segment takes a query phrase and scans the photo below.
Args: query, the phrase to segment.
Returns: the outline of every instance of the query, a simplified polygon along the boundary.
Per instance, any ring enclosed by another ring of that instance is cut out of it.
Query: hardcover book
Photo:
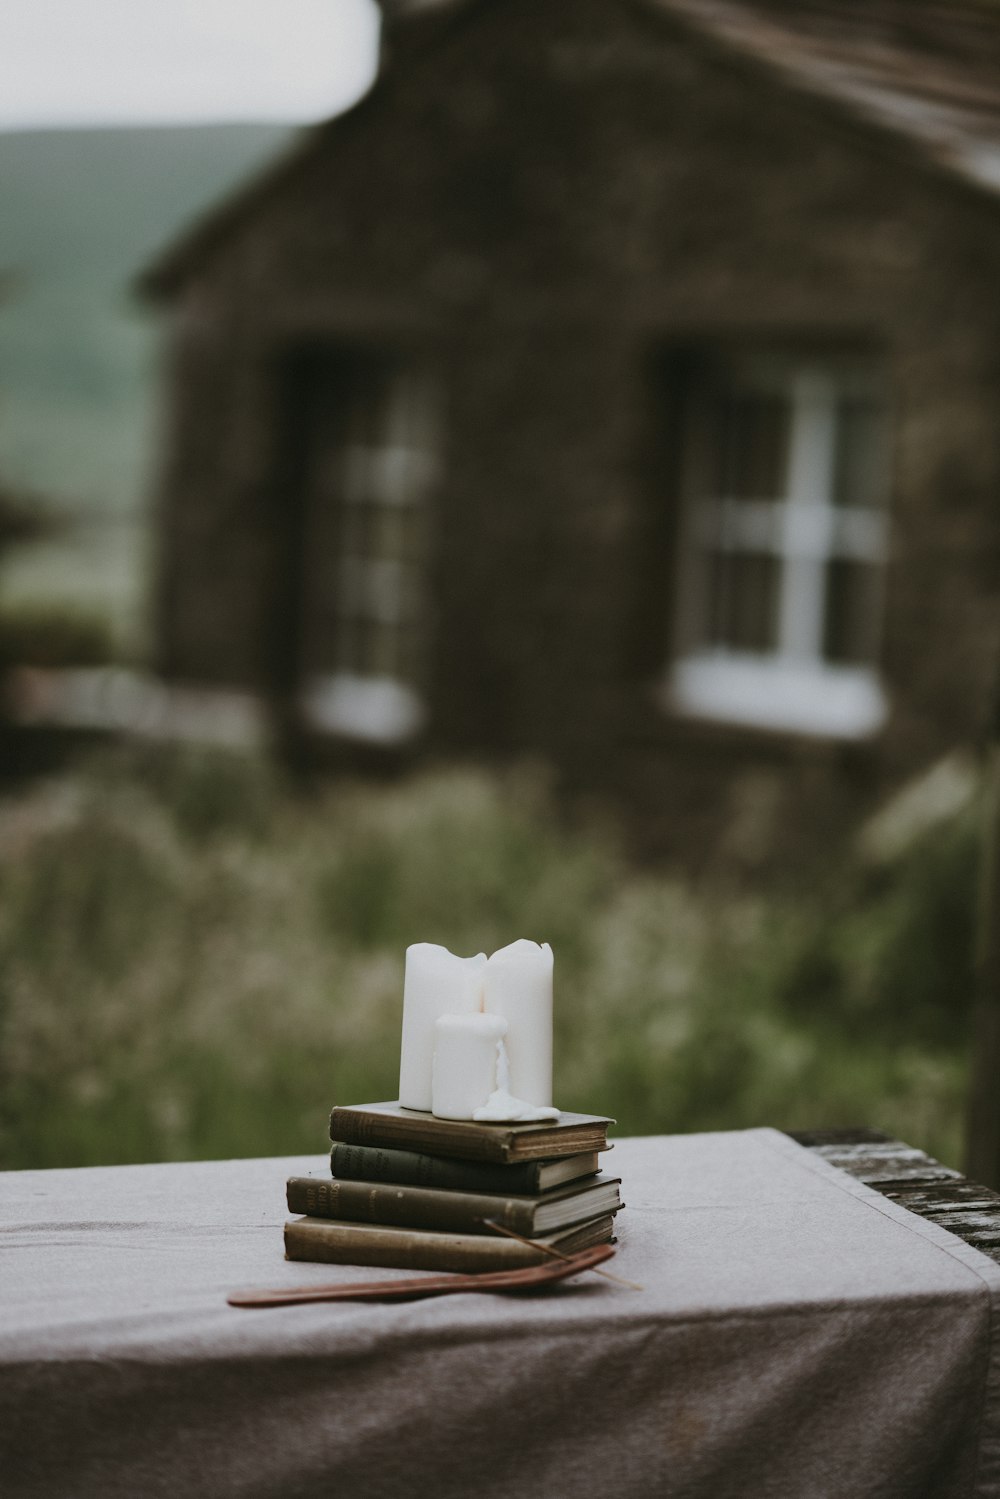
[[[607,1148],[607,1127],[615,1121],[608,1117],[562,1112],[557,1121],[494,1124],[440,1119],[428,1113],[406,1109],[396,1101],[334,1107],[330,1119],[331,1140],[388,1147],[401,1147],[436,1155],[506,1163],[550,1158],[599,1151]]]
[[[332,1145],[330,1160],[332,1175],[339,1179],[381,1182],[473,1192],[500,1192],[518,1196],[543,1193],[572,1181],[580,1180],[596,1173],[599,1167],[598,1153],[593,1151],[556,1159],[504,1164],[482,1161],[460,1160],[400,1149],[350,1144],[337,1141]]]
[[[613,1240],[614,1215],[608,1214],[539,1238],[532,1246],[508,1238],[332,1221],[313,1217],[294,1218],[284,1224],[285,1258],[302,1261],[467,1272],[520,1268],[550,1259],[545,1247],[567,1254]]]
[[[287,1183],[287,1205],[290,1212],[325,1218],[478,1234],[492,1233],[485,1220],[492,1220],[524,1236],[532,1237],[620,1209],[619,1180],[599,1176],[582,1184],[576,1183],[543,1196],[507,1196],[312,1177],[291,1177]]]

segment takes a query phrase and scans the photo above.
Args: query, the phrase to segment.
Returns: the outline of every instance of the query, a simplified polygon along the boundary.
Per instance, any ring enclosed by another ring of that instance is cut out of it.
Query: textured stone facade
[[[425,752],[464,755],[542,754],[559,768],[567,785],[623,806],[639,843],[694,864],[715,856],[745,864],[836,840],[876,798],[947,750],[983,735],[1000,646],[997,573],[1000,496],[1000,203],[954,182],[902,143],[741,63],[678,21],[631,0],[507,0],[410,25],[377,87],[199,247],[174,289],[175,348],[162,517],[160,664],[166,675],[262,688],[287,683],[302,642],[289,635],[301,538],[290,437],[301,392],[291,375],[306,348],[349,344],[415,350],[435,367],[446,396],[446,459],[433,501]],[[737,338],[823,347],[861,343],[884,359],[892,390],[893,493],[881,668],[891,712],[881,732],[857,743],[736,727],[670,713],[657,693],[669,661],[675,513],[663,465],[662,363],[672,347]]]

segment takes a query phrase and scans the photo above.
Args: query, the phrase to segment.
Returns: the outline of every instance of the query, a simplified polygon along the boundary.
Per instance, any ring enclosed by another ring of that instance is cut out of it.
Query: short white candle
[[[442,1014],[473,1014],[481,1010],[486,957],[481,953],[471,958],[460,958],[438,944],[418,943],[406,948],[399,1092],[400,1103],[409,1109],[430,1111],[432,1099],[432,1069],[435,1021]]]
[[[477,1110],[485,1106],[497,1087],[498,1045],[507,1034],[507,1023],[501,1017],[484,1014],[445,1015],[438,1018],[435,1024],[432,1083],[432,1112],[439,1118],[471,1120]]]
[[[506,1044],[509,1068],[509,1091],[518,1099],[533,1105],[545,1107],[552,1104],[553,955],[550,946],[521,939],[492,954],[485,967],[485,1012],[503,1017],[508,1025]]]

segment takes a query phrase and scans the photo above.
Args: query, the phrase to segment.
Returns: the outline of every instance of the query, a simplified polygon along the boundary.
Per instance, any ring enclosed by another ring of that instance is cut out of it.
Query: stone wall
[[[416,347],[437,365],[447,396],[447,466],[435,506],[429,751],[464,755],[539,752],[557,763],[568,786],[625,807],[638,843],[694,865],[717,857],[747,864],[835,842],[877,797],[948,749],[982,735],[1000,646],[997,578],[1000,475],[1000,205],[957,185],[906,147],[768,76],[635,0],[508,0],[457,12],[428,47],[411,46],[358,107],[329,128],[190,272],[178,302],[172,433],[163,494],[162,666],[169,675],[262,687],[279,675],[283,562],[294,526],[294,463],[282,446],[284,371],[305,342],[351,338]],[[892,528],[883,660],[892,718],[877,738],[850,746],[671,717],[655,697],[667,665],[672,501],[662,481],[658,359],[672,344],[737,335],[815,341],[862,339],[885,358],[894,387]]]

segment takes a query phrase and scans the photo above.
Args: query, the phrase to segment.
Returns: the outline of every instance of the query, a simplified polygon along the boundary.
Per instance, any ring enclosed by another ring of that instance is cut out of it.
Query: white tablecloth
[[[257,1312],[228,1307],[230,1289],[382,1277],[388,1272],[284,1262],[281,1231],[285,1176],[324,1169],[324,1156],[0,1174],[0,1491],[5,1499],[151,1495],[479,1499],[682,1496],[686,1499],[852,1499],[856,1496],[1000,1496],[1000,1267],[953,1236],[886,1201],[775,1131],[755,1131],[621,1140],[606,1161],[624,1181],[618,1257],[608,1267],[644,1285],[634,1292],[593,1277],[529,1298],[465,1295],[409,1304],[313,1304]]]

